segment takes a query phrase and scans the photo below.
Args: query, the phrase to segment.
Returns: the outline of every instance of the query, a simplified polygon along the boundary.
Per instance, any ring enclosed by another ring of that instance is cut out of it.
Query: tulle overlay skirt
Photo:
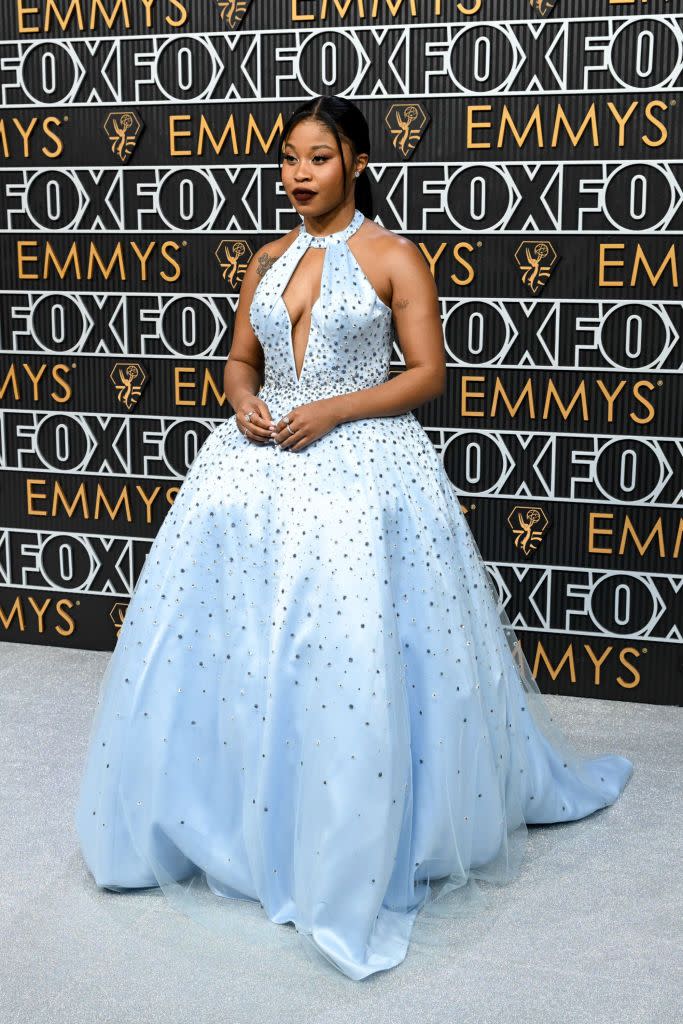
[[[256,900],[273,923],[293,922],[312,957],[323,957],[354,981],[399,964],[429,918],[460,913],[472,902],[477,880],[498,885],[514,880],[524,857],[528,824],[575,821],[615,802],[632,773],[632,762],[616,753],[585,757],[552,721],[441,461],[415,416],[408,414],[345,423],[298,453],[250,443],[230,418],[210,435],[196,457],[145,561],[100,687],[76,814],[81,849],[96,884],[112,890],[160,886],[175,908],[215,930],[230,932],[231,899]]]

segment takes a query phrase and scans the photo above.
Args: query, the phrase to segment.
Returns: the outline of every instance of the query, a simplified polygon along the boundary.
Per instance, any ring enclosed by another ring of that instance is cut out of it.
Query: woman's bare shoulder
[[[380,251],[385,256],[393,254],[403,257],[409,249],[417,250],[415,244],[409,239],[389,229],[366,217],[365,226],[365,238],[368,245]]]
[[[278,258],[285,252],[294,241],[299,229],[295,228],[285,234],[274,239],[266,243],[257,250],[252,258],[251,263],[254,265],[257,278],[261,278]]]

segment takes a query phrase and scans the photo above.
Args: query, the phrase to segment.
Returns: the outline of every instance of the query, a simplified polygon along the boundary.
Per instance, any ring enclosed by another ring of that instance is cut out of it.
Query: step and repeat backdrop
[[[438,283],[449,370],[445,397],[415,410],[445,465],[540,688],[546,692],[678,705],[683,674],[681,275],[683,271],[683,142],[680,111],[683,80],[683,13],[664,0],[39,0],[3,0],[0,15],[0,637],[8,641],[112,650],[145,555],[200,445],[231,410],[221,389],[243,273],[256,248],[300,222],[280,185],[276,150],[285,119],[300,102],[325,91],[347,96],[361,107],[371,126],[370,176],[378,222],[416,242]],[[404,365],[397,347],[393,372]]]

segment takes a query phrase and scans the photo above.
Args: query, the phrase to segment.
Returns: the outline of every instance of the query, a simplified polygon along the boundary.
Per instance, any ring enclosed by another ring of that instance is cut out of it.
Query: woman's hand
[[[238,427],[248,440],[259,445],[270,443],[272,431],[271,424],[273,423],[272,418],[265,403],[255,396],[247,396],[239,405],[235,413]]]
[[[287,414],[288,426],[283,416],[270,431],[274,440],[280,447],[298,451],[324,435],[337,426],[340,422],[333,399],[322,399],[296,407]]]

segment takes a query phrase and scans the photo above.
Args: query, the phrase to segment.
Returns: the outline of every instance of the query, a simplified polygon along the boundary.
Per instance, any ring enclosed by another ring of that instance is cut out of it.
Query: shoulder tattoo
[[[397,300],[394,304],[397,309],[405,309],[409,303],[408,298],[403,300]]]
[[[276,259],[272,257],[266,252],[259,256],[256,269],[256,273],[258,277],[263,277],[267,271],[276,261]]]

